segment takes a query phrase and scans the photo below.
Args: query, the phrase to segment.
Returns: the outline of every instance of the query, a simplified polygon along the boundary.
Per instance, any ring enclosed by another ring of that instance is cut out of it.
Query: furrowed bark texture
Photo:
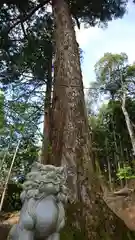
[[[52,59],[51,57],[48,61],[48,71],[47,76],[46,91],[44,103],[44,118],[43,135],[42,151],[41,154],[41,163],[44,164],[48,164],[49,158],[49,142],[50,136],[49,138],[50,132],[50,127],[51,109],[51,102],[52,84]]]
[[[61,164],[66,166],[68,171],[68,186],[70,190],[70,203],[67,209],[67,220],[66,227],[62,234],[62,240],[82,239],[83,240],[99,240],[103,239],[110,240],[124,240],[129,239],[128,236],[130,233],[122,221],[112,213],[103,200],[100,185],[94,173],[91,162],[89,145],[90,145],[88,133],[88,124],[85,106],[83,89],[82,76],[81,72],[79,52],[71,17],[67,3],[63,0],[53,0],[52,4],[54,17],[55,31],[55,50],[56,55],[54,81],[54,91],[52,115],[51,129],[52,159],[51,163],[57,165]]]

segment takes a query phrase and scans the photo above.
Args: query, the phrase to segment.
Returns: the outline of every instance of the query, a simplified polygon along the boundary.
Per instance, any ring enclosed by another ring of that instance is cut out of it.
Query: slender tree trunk
[[[118,161],[119,163],[118,152],[117,141],[115,129],[114,118],[112,113],[112,122],[113,136],[114,148],[115,146],[114,152],[114,156],[115,164],[116,172],[118,169]]]
[[[124,165],[125,159],[125,154],[123,153],[124,149],[123,147],[122,140],[121,136],[119,134],[119,138],[120,150],[120,164],[123,169]],[[122,181],[122,185],[124,188],[125,183],[125,179],[123,179]]]
[[[135,136],[131,121],[130,122],[130,118],[125,106],[126,98],[126,93],[124,93],[122,99],[122,109],[125,119],[127,127],[131,141],[132,146],[133,150],[133,153],[135,157]]]
[[[106,138],[105,142],[106,148],[106,154],[108,169],[108,173],[109,185],[111,192],[112,190],[112,183],[111,170],[110,160],[108,156],[108,143]]]
[[[112,179],[111,174],[111,170],[110,159],[107,157],[108,171],[109,185],[111,192],[113,190]]]
[[[0,213],[2,209],[5,196],[8,185],[9,180],[13,166],[15,161],[16,157],[20,144],[20,140],[18,140],[18,143],[13,157],[10,167],[7,177],[7,178],[5,182],[4,188],[1,199],[0,204]]]
[[[100,185],[94,173],[90,156],[90,148],[89,150],[90,143],[88,133],[88,124],[84,99],[82,76],[80,66],[80,57],[73,26],[67,3],[63,0],[52,0],[52,4],[54,17],[55,31],[55,46],[56,56],[54,78],[53,115],[52,113],[51,131],[52,153],[52,164],[59,165],[61,164],[67,166],[68,176],[68,186],[70,190],[69,194],[70,196],[70,202],[67,209],[67,220],[66,227],[61,237],[62,240],[68,239],[69,240],[77,239],[88,240],[99,240],[104,239],[121,240],[128,239],[127,235],[128,231],[123,222],[114,215],[104,202]]]
[[[50,137],[49,136],[50,132],[50,128],[51,108],[51,103],[52,85],[52,59],[51,57],[48,61],[48,69],[47,78],[46,91],[44,103],[44,117],[43,134],[42,148],[41,157],[41,163],[46,164],[49,162],[49,150],[48,152],[49,145],[49,141]]]
[[[113,135],[114,137],[115,151],[114,153],[116,165],[116,173],[120,168],[120,164],[118,154],[118,150],[117,141],[115,129],[114,122],[113,120]],[[122,180],[121,179],[120,181],[121,189],[123,186]]]

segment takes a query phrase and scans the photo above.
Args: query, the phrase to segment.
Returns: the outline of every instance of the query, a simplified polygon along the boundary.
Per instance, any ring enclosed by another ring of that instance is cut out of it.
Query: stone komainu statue
[[[19,222],[11,228],[8,239],[13,240],[38,240],[42,239],[51,240],[59,240],[59,234],[60,230],[64,227],[65,222],[65,218],[64,205],[67,200],[67,189],[65,185],[66,181],[66,175],[63,167],[57,167],[50,165],[43,165],[39,163],[34,163],[31,172],[26,176],[26,180],[23,185],[23,190],[20,197],[23,205],[20,214]]]

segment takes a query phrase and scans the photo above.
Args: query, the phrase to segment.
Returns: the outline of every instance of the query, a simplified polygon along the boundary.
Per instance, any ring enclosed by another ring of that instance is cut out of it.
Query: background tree
[[[134,157],[132,153],[132,146],[130,138],[124,117],[121,107],[121,103],[118,101],[114,101],[110,100],[109,102],[100,107],[99,111],[94,115],[89,116],[89,120],[91,129],[92,137],[92,146],[93,158],[95,162],[97,161],[100,167],[101,172],[106,179],[109,183],[110,188],[113,184],[113,187],[119,186],[119,182],[117,178],[117,171],[125,166],[130,166],[132,169],[132,176],[134,171]],[[134,101],[128,100],[127,102],[128,110],[133,122],[134,116]],[[122,187],[124,183],[123,181]]]
[[[16,209],[20,208],[20,203],[19,194],[22,188],[18,185],[18,181],[24,181],[25,175],[30,169],[33,161],[37,160],[37,153],[39,149],[37,142],[39,137],[39,133],[38,133],[36,124],[38,125],[39,116],[36,112],[36,116],[32,114],[34,113],[32,106],[21,103],[20,104],[13,102],[12,105],[10,101],[10,106],[9,110],[10,114],[9,113],[5,115],[5,123],[3,127],[4,130],[1,133],[0,139],[1,139],[0,143],[1,147],[0,154],[0,196],[2,196],[4,190],[7,195],[3,194],[4,206],[1,201],[1,205],[2,209],[10,211],[15,207]],[[17,150],[16,150],[18,143],[21,140]],[[9,176],[9,180],[7,183],[8,174]],[[13,164],[12,169],[11,164]],[[26,121],[26,117],[28,118]],[[24,111],[25,108],[25,113]],[[16,156],[15,154],[16,151]],[[14,158],[14,163],[13,161]]]
[[[115,54],[107,53],[95,64],[96,77],[96,81],[92,83],[89,92],[88,99],[92,100],[90,103],[88,100],[88,109],[91,108],[95,109],[95,111],[90,113],[89,118],[91,126],[92,132],[93,144],[93,148],[95,152],[93,154],[99,163],[102,172],[110,182],[114,182],[117,178],[117,171],[128,166],[130,166],[132,170],[132,176],[134,172],[134,166],[133,145],[131,139],[134,135],[134,80],[134,65],[128,65],[128,58],[125,53],[119,54]],[[126,113],[128,109],[128,121],[132,128],[133,136],[130,137],[129,130],[129,126],[125,120],[125,114],[123,114],[122,104],[123,100],[123,93],[125,94],[126,89]],[[101,105],[101,100],[106,102],[106,104]],[[100,105],[95,108],[96,104],[97,106],[100,99]],[[118,186],[119,183],[120,182],[116,182]]]
[[[127,64],[128,58],[126,54],[125,53],[117,54],[106,53],[103,58],[102,58],[96,63],[95,68],[95,69],[97,80],[102,88],[103,89],[108,92],[113,100],[118,98],[121,103],[121,107],[124,115],[127,127],[131,141],[133,149],[134,154],[135,152],[135,137],[133,128],[132,123],[130,119],[130,117],[126,108],[126,99],[127,97],[131,99],[134,97],[134,93],[133,95],[135,84],[134,86],[135,66],[133,65],[131,66]]]
[[[14,21],[11,22],[10,19],[14,19],[15,15],[17,19],[19,13],[16,6],[16,9],[11,3],[10,7],[5,5],[1,9],[1,19],[4,24],[1,30],[1,41],[4,45],[1,45],[1,57],[2,61],[1,76],[2,87],[6,93],[11,95],[11,88],[12,90],[12,94],[16,95],[15,91],[17,91],[18,95],[13,101],[20,101],[27,102],[29,98],[29,102],[34,100],[31,99],[35,98],[38,103],[41,110],[41,114],[45,116],[45,113],[50,111],[49,108],[50,108],[52,85],[52,60],[53,56],[52,37],[52,28],[53,30],[51,14],[48,12],[42,14],[42,10],[39,11],[39,15],[25,23],[22,29],[22,24],[16,26],[10,30],[8,36],[9,25],[13,23]],[[45,140],[44,142],[46,131],[43,135],[43,149]],[[46,148],[42,157],[42,162],[45,157]],[[8,16],[9,21],[7,21],[7,14]],[[23,33],[25,28],[25,34]],[[13,10],[15,9],[15,13]],[[45,142],[45,146],[47,145]]]

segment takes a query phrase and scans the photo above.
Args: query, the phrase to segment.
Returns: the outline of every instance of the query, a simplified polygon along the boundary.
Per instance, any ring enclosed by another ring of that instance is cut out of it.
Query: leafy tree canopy
[[[96,63],[95,68],[96,77],[96,81],[94,84],[97,88],[106,92],[108,91],[112,98],[117,97],[115,98],[120,98],[123,90],[123,87],[126,88],[128,97],[132,97],[134,96],[135,82],[135,66],[134,64],[130,65],[128,63],[128,58],[127,54],[123,53],[119,54],[105,53],[103,57]]]
[[[82,1],[76,0],[67,0],[70,9],[73,16],[78,19],[93,26],[94,26],[100,22],[102,22],[106,23],[111,20],[120,17],[122,17],[126,10],[127,0],[109,1],[101,1],[95,0],[97,1],[90,0],[92,1],[86,0]],[[45,4],[49,4],[51,2],[50,0],[46,0],[36,1],[26,0],[22,2],[21,0],[18,1],[14,0],[4,0],[2,1],[1,2],[1,8],[5,3],[9,6],[7,7],[13,8],[16,6],[20,13],[17,19],[17,22],[21,20],[21,17],[23,22],[27,20],[30,17],[39,9],[45,10],[44,7]],[[51,1],[54,3],[57,1]]]

